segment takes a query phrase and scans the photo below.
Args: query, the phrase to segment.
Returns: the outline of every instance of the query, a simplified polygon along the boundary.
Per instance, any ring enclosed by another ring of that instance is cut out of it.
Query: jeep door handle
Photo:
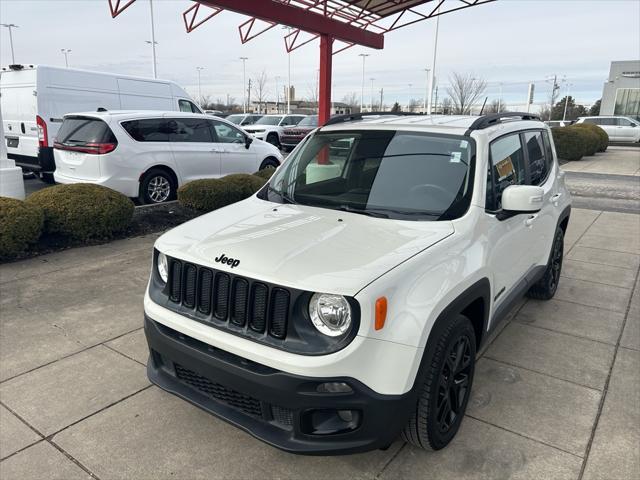
[[[538,216],[537,214],[531,214],[524,222],[525,226],[530,228],[533,224],[535,220]]]
[[[558,194],[553,195],[550,200],[555,205],[553,206],[557,206],[562,196],[562,193],[558,193]]]

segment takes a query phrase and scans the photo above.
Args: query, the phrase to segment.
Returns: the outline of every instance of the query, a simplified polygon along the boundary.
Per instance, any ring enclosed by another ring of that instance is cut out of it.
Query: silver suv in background
[[[575,124],[587,123],[597,125],[605,130],[608,135],[611,142],[623,142],[636,143],[640,142],[640,122],[625,116],[599,116],[595,117],[579,117]]]

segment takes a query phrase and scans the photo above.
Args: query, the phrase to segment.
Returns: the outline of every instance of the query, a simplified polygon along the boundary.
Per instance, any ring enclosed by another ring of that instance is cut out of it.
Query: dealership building
[[[634,61],[615,61],[611,63],[610,70],[609,79],[604,85],[600,115],[621,115],[633,117],[640,120],[640,60]]]

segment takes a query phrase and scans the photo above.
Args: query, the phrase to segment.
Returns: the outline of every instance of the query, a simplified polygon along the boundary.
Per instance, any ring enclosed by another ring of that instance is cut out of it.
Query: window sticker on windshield
[[[460,163],[461,161],[461,152],[451,152],[450,163]]]
[[[461,140],[460,144],[460,148],[465,149],[468,147],[468,142],[465,140]]]
[[[496,163],[496,169],[499,175],[499,182],[514,174],[515,173],[513,164],[510,156]]]

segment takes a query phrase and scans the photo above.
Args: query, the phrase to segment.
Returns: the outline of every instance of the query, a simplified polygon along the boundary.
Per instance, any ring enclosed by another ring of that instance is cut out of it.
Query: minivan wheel
[[[527,294],[531,298],[542,300],[550,300],[555,294],[559,283],[563,260],[564,248],[564,232],[559,226],[556,230],[549,260],[542,278],[531,287]]]
[[[146,173],[141,183],[140,192],[140,199],[142,203],[147,204],[160,203],[175,199],[176,187],[173,178],[165,170],[153,169]]]
[[[280,164],[277,159],[273,158],[274,157],[270,157],[266,159],[265,159],[260,166],[259,170],[263,170],[267,168],[278,168]]]
[[[456,315],[437,335],[434,346],[427,349],[423,360],[426,370],[416,386],[418,393],[417,403],[402,433],[404,440],[419,448],[437,450],[443,448],[453,439],[459,428],[465,413],[471,390],[475,367],[476,343],[474,329],[469,319],[462,315]]]
[[[279,148],[280,146],[280,144],[278,136],[276,133],[271,133],[267,135],[266,141],[269,143]]]

